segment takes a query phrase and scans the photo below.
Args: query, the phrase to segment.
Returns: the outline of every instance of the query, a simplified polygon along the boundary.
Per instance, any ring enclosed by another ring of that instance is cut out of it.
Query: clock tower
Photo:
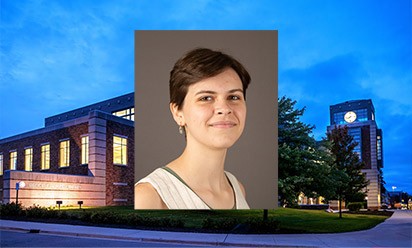
[[[378,209],[381,205],[381,193],[380,189],[381,183],[381,170],[383,167],[383,161],[382,130],[378,128],[375,119],[375,110],[371,100],[367,99],[368,100],[358,100],[348,101],[330,106],[330,124],[327,128],[329,131],[335,128],[335,126],[347,126],[349,134],[351,135],[358,144],[355,148],[355,152],[359,155],[360,159],[366,164],[362,171],[366,176],[367,180],[369,180],[369,184],[365,190],[367,191],[367,209]]]

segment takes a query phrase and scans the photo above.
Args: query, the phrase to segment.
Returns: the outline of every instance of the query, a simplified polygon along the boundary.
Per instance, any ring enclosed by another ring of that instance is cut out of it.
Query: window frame
[[[25,147],[24,150],[24,157],[25,155],[24,164],[24,170],[27,171],[33,171],[33,148],[31,147]],[[30,151],[30,153],[26,153],[29,151]]]
[[[87,165],[89,162],[89,135],[81,135],[81,150],[80,154],[81,158],[80,159],[80,163],[83,165]],[[84,142],[84,138],[88,139],[86,140],[88,141]]]
[[[4,175],[3,174],[4,164],[4,158],[3,153],[0,153],[0,176]]]
[[[59,141],[59,168],[63,168],[71,166],[70,165],[70,140],[68,139],[64,139]]]
[[[123,135],[115,134],[113,136],[113,163],[114,165],[127,166],[128,164],[128,150],[127,146],[128,142],[128,137]],[[115,142],[116,138],[120,139],[120,144],[119,142]],[[120,157],[117,155],[116,154],[117,151],[118,153],[120,148]],[[120,161],[116,159],[120,158]]]
[[[17,150],[11,150],[10,152],[9,150],[10,162],[9,169],[12,170],[17,170],[17,161],[18,155]]]
[[[42,144],[41,145],[41,149],[40,147],[41,153],[41,170],[49,170],[50,168],[50,143],[44,143]]]

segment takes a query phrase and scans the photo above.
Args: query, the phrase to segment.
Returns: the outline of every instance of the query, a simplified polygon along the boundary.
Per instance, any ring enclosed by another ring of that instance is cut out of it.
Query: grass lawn
[[[339,219],[339,213],[328,213],[323,210],[307,210],[284,208],[280,208],[275,210],[269,210],[269,219],[274,219],[280,221],[280,228],[275,233],[330,233],[355,231],[369,229],[384,221],[391,214],[385,215],[376,215],[372,212],[368,214],[359,214],[343,213],[343,218]],[[61,208],[71,214],[91,211],[96,212],[113,212],[119,215],[127,215],[131,213],[137,213],[141,216],[147,218],[166,218],[180,220],[184,221],[184,229],[196,231],[201,231],[202,224],[206,219],[210,218],[219,222],[224,222],[230,219],[235,219],[240,223],[247,218],[263,218],[263,210],[167,210],[134,210],[133,207],[102,207],[98,208],[83,208],[82,210]]]

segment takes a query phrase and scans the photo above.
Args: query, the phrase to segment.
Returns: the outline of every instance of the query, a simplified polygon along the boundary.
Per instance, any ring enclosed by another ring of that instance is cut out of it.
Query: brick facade
[[[131,205],[134,201],[134,151],[134,127],[126,127],[116,122],[108,121],[107,128],[107,146],[109,147],[106,151],[106,157],[109,165],[106,169],[106,201],[107,205]],[[127,165],[113,165],[113,136],[116,134],[122,135],[126,137],[128,142],[127,147],[128,151],[127,156]]]
[[[114,115],[110,112],[105,112],[98,110],[102,106],[110,106],[110,110],[116,111],[123,108],[134,108],[133,93],[125,95],[88,106],[46,119],[46,127],[0,140],[0,153],[3,157],[3,173],[0,177],[0,200],[5,203],[15,201],[15,183],[21,180],[25,180],[27,187],[21,190],[25,197],[19,197],[19,201],[26,205],[38,204],[46,206],[64,198],[63,205],[77,203],[77,200],[84,200],[84,205],[100,206],[105,205],[132,205],[134,197],[134,122]],[[127,165],[113,165],[113,135],[119,135],[127,138]],[[69,140],[70,148],[69,147],[70,161],[69,166],[63,167],[59,166],[60,152],[60,144],[61,140]],[[41,144],[50,144],[50,169],[41,170]],[[81,137],[87,135],[89,138],[89,164],[81,164]],[[33,148],[32,171],[25,171],[25,148]],[[17,151],[17,165],[16,170],[10,170],[10,151]],[[64,118],[60,116],[67,116],[71,118]]]

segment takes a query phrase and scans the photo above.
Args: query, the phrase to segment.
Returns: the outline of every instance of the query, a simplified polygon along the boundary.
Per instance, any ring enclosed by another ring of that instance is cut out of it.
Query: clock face
[[[349,123],[351,123],[355,121],[357,117],[356,113],[352,111],[347,112],[344,116],[344,120]]]

